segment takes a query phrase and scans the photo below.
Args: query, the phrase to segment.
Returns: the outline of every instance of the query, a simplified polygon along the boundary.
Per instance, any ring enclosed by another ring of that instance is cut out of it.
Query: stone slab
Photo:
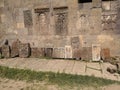
[[[30,45],[27,43],[22,44],[22,42],[19,46],[19,57],[24,58],[26,58],[30,56]]]
[[[3,45],[2,48],[2,56],[5,58],[9,58],[10,56],[10,46],[8,45]]]

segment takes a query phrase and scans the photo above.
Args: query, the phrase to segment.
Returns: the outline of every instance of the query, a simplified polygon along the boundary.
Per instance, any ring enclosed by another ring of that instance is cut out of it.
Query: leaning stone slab
[[[2,48],[2,56],[5,58],[9,58],[10,56],[10,46],[8,45],[3,45]]]

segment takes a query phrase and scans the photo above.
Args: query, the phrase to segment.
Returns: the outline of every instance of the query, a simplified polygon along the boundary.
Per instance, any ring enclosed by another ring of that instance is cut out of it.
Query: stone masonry
[[[0,43],[2,39],[8,39],[9,42],[11,46],[13,42],[17,39],[18,39],[23,43],[30,43],[30,47],[33,48],[40,49],[44,48],[44,52],[46,56],[61,58],[65,58],[65,56],[74,58],[93,59],[94,55],[94,59],[98,59],[100,55],[98,55],[100,51],[101,49],[101,51],[106,48],[110,51],[105,51],[110,55],[101,55],[108,58],[110,57],[119,56],[120,56],[120,0],[0,0],[0,32],[4,32],[2,33],[4,34],[0,33]],[[92,49],[91,51],[93,45],[98,45],[94,47],[96,48],[94,54]],[[39,53],[34,55],[39,57]],[[58,52],[61,54],[56,54],[56,52]],[[32,49],[34,52],[36,51]],[[70,47],[68,48],[65,47]],[[84,53],[85,55],[82,54]]]

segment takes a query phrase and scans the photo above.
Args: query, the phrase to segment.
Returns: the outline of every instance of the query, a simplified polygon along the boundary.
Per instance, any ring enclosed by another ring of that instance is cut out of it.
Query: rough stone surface
[[[82,54],[81,57],[82,55],[81,59],[84,60],[92,60],[92,47],[83,47],[82,50]]]
[[[2,48],[2,56],[5,58],[9,58],[10,56],[10,46],[8,45],[3,45]]]
[[[120,63],[118,63],[116,64],[118,72],[120,75]]]
[[[18,40],[17,40],[13,42],[11,48],[11,57],[14,57],[19,56],[19,46],[21,42]]]
[[[117,71],[117,67],[114,65],[112,65],[108,67],[107,70],[108,72],[112,73],[116,73]]]
[[[82,50],[78,49],[74,49],[73,52],[73,58],[77,59],[81,59],[82,55]]]
[[[110,59],[110,49],[108,48],[104,48],[106,49],[102,49],[101,52],[101,58],[104,60],[102,61],[106,61]]]
[[[39,57],[44,57],[44,49],[40,48],[31,48],[31,57],[36,57],[41,58]]]
[[[9,39],[10,43],[17,38],[21,41],[25,43],[30,43],[31,47],[44,48],[57,48],[61,47],[65,48],[65,46],[78,47],[82,50],[82,47],[91,47],[93,43],[94,44],[100,44],[102,49],[103,48],[109,48],[111,52],[111,56],[120,56],[120,46],[119,48],[120,42],[120,30],[120,7],[119,0],[104,1],[100,0],[92,0],[92,2],[86,3],[78,3],[78,0],[60,0],[62,1],[56,0],[16,0],[16,2],[13,1],[15,0],[2,0],[0,4],[0,33],[0,37]],[[75,40],[71,40],[71,38],[75,38],[73,37],[77,37]]]
[[[30,56],[30,45],[28,43],[24,44],[22,42],[19,46],[19,57],[24,58],[26,58]]]
[[[53,56],[51,57],[56,58],[65,58],[65,48],[64,47],[60,47],[58,48],[54,48],[53,51]]]

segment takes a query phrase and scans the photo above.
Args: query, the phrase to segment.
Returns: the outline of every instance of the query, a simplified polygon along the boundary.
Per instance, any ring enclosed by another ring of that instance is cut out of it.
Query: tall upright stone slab
[[[19,46],[21,42],[17,39],[17,40],[12,43],[11,50],[11,57],[14,57],[19,56]]]
[[[65,46],[65,58],[67,59],[72,58],[73,54],[72,56],[72,47],[70,46]]]
[[[101,46],[98,44],[93,44],[92,47],[92,60],[95,61],[100,61],[101,57]]]
[[[11,57],[10,56],[10,48],[7,38],[6,41],[5,39],[1,48],[2,52],[2,57],[7,58]]]
[[[8,45],[3,45],[2,48],[2,56],[5,58],[9,58],[10,56],[10,46]]]
[[[101,58],[104,60],[102,61],[106,61],[110,59],[110,49],[109,48],[105,48],[101,50]]]
[[[26,58],[30,56],[30,45],[27,43],[23,43],[25,44],[21,43],[19,46],[19,57],[24,58]]]

